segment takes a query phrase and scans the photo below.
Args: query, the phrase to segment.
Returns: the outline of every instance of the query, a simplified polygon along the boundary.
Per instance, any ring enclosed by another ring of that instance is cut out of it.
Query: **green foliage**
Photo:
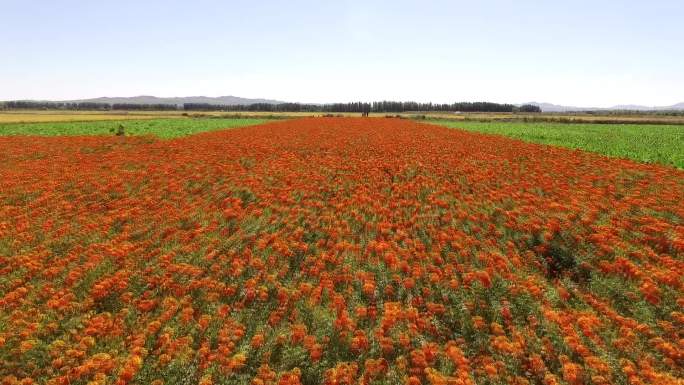
[[[590,151],[613,157],[626,158],[649,163],[659,163],[684,169],[684,125],[604,124],[529,123],[521,122],[494,122],[450,121],[442,120],[435,123],[448,127],[493,134],[502,135],[531,142],[553,145]]]
[[[31,135],[46,136],[77,135],[123,135],[125,126],[125,135],[151,135],[166,139],[185,136],[201,132],[260,124],[266,121],[262,119],[208,119],[162,119],[115,121],[64,122],[34,123],[13,123],[0,125],[0,136],[15,135]]]

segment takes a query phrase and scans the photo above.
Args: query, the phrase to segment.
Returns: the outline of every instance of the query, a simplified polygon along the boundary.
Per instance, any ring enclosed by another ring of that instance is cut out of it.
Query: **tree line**
[[[428,103],[406,102],[381,101],[371,103],[361,102],[318,104],[284,103],[278,104],[257,103],[246,105],[217,105],[205,103],[185,103],[182,108],[187,111],[254,111],[277,112],[307,112],[340,113],[346,112],[353,113],[365,113],[369,112],[386,113],[421,112],[542,112],[538,106],[528,104],[520,106],[487,102],[463,102],[448,104],[438,104]]]
[[[172,104],[145,104],[123,103],[115,103],[77,102],[54,102],[32,101],[6,101],[0,103],[0,108],[7,109],[24,109],[47,110],[76,110],[99,111],[122,110],[136,110],[153,111],[178,110],[179,106]]]
[[[271,104],[267,103],[257,103],[241,105],[220,105],[204,103],[162,104],[105,103],[83,102],[53,102],[31,101],[7,101],[0,103],[0,108],[7,109],[71,110],[99,110],[103,111],[116,110],[141,110],[146,111],[173,110],[196,111],[226,111],[237,112],[244,111],[255,112],[259,111],[268,112],[281,112],[364,113],[374,112],[383,113],[420,112],[542,112],[538,106],[529,105],[516,106],[512,104],[503,104],[488,102],[462,102],[447,104],[383,101],[369,103],[362,102],[316,104],[290,103]]]

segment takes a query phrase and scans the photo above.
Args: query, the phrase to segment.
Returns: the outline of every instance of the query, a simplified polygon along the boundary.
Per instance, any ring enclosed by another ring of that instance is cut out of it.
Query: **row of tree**
[[[155,111],[178,110],[180,106],[172,104],[145,104],[123,103],[116,103],[112,104],[106,103],[84,102],[54,102],[32,101],[8,101],[4,102],[0,102],[0,108],[7,109],[24,109],[47,110],[79,110],[98,111],[121,110],[134,110]]]
[[[200,111],[238,111],[295,112],[309,112],[340,113],[344,112],[361,113],[377,112],[383,113],[420,112],[542,112],[538,106],[530,105],[517,106],[510,104],[503,104],[487,102],[464,102],[447,104],[383,101],[369,103],[361,102],[318,104],[284,103],[278,104],[258,103],[243,105],[219,105],[204,103],[186,103],[181,105],[169,104],[144,104],[122,103],[112,104],[104,103],[82,102],[73,103],[67,102],[16,101],[0,102],[0,108],[8,109],[77,110],[143,110],[148,111],[171,110]]]
[[[177,110],[178,106],[171,104],[144,104],[122,103],[118,103],[116,104],[112,104],[112,110],[133,110],[156,111],[166,111]]]
[[[0,106],[5,109],[25,109],[48,110],[111,110],[111,104],[88,102],[80,102],[76,103],[58,102],[28,101],[7,101],[3,102],[0,102]]]
[[[189,111],[256,111],[279,112],[316,112],[339,113],[345,112],[358,113],[376,112],[381,113],[426,112],[541,112],[540,107],[533,105],[516,106],[511,104],[502,104],[487,102],[464,102],[449,104],[381,101],[369,103],[361,102],[321,104],[310,104],[290,103],[274,104],[260,103],[245,105],[216,105],[205,103],[184,103],[183,109]]]

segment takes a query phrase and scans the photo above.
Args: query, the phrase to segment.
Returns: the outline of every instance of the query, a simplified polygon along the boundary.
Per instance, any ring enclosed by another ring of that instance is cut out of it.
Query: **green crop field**
[[[491,134],[496,134],[531,142],[580,149],[614,157],[627,158],[644,162],[665,164],[684,169],[684,125],[603,124],[530,123],[522,122],[483,122],[438,120],[433,123],[449,127]]]
[[[47,136],[70,135],[112,135],[112,130],[116,131],[119,126],[123,124],[125,135],[153,135],[164,139],[190,135],[199,132],[261,124],[267,120],[263,119],[227,119],[217,118],[195,119],[180,119],[161,119],[114,121],[64,122],[26,123],[18,123],[0,124],[0,136],[15,135],[32,135]]]

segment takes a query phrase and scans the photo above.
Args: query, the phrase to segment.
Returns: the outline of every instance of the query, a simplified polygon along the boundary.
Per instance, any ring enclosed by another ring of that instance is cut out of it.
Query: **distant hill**
[[[579,111],[594,110],[597,108],[588,108],[568,106],[559,105],[548,103],[533,102],[526,103],[524,104],[529,104],[537,106],[541,108],[542,112],[570,112]]]
[[[539,106],[542,110],[542,112],[566,112],[589,111],[602,111],[621,110],[644,111],[657,111],[680,110],[684,110],[684,102],[669,106],[653,106],[631,105],[618,105],[607,108],[589,107],[581,107],[557,105],[556,104],[535,102],[524,103]]]
[[[176,97],[159,97],[148,95],[139,95],[141,96],[123,97],[102,97],[87,99],[53,101],[41,100],[43,101],[29,100],[24,101],[74,103],[94,103],[117,104],[156,104],[179,105],[186,103],[217,105],[248,105],[257,103],[274,104],[287,103],[285,102],[271,99],[251,98],[245,98],[233,96],[220,96],[216,97],[198,96]],[[567,106],[541,102],[529,102],[523,104],[528,104],[537,106],[541,108],[542,112],[569,112],[592,111],[610,111],[621,110],[644,111],[684,111],[684,102],[668,106],[619,105],[616,105],[608,108]]]
[[[257,103],[278,104],[283,102],[275,100],[265,99],[254,99],[231,96],[208,97],[204,96],[174,97],[160,97],[145,95],[140,96],[126,97],[103,97],[88,99],[61,101],[59,102],[86,102],[116,104],[122,103],[131,104],[173,104],[180,105],[186,103],[204,103],[214,105],[244,105]]]

